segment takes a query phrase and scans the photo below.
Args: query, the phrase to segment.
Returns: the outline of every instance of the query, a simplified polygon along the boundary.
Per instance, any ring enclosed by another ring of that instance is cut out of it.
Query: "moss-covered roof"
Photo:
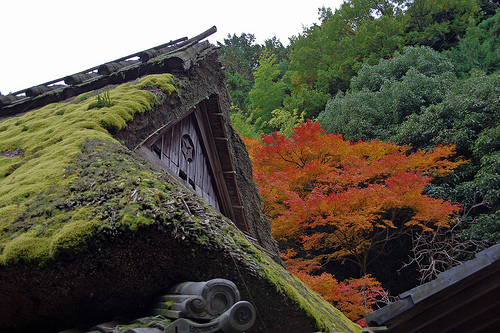
[[[86,139],[113,140],[112,133],[125,127],[127,121],[132,120],[134,113],[150,111],[158,102],[154,94],[140,88],[153,85],[160,87],[167,95],[175,91],[173,75],[168,74],[145,77],[137,82],[122,85],[106,93],[113,105],[97,107],[98,97],[104,94],[88,93],[63,103],[52,104],[21,116],[5,120],[0,123],[0,152],[8,152],[19,148],[24,152],[22,156],[10,157],[0,156],[0,264],[6,264],[19,262],[44,261],[52,257],[61,245],[61,241],[68,246],[78,246],[72,242],[64,242],[62,238],[69,237],[83,240],[84,236],[99,224],[96,219],[91,217],[97,206],[88,204],[94,201],[95,189],[101,187],[108,192],[115,187],[124,189],[126,184],[121,182],[139,178],[148,179],[147,175],[142,175],[140,171],[123,173],[125,165],[121,165],[110,157],[102,156],[102,162],[97,162],[90,166],[80,165],[82,145]],[[83,188],[81,171],[90,172],[86,167],[97,168],[104,166],[108,168],[107,172],[114,175],[114,181],[119,183],[108,184],[105,179],[99,179],[100,174],[91,174],[94,184],[90,189]],[[85,204],[71,204],[67,202],[76,196],[81,197],[85,189],[90,192]],[[120,166],[118,170],[111,167]]]
[[[0,121],[0,293],[0,331],[19,330],[65,329],[77,324],[96,324],[117,315],[141,316],[154,297],[173,283],[189,280],[199,281],[214,278],[227,278],[237,283],[244,298],[255,306],[259,317],[252,332],[307,332],[336,330],[358,332],[359,328],[250,242],[233,224],[166,173],[152,166],[129,149],[120,138],[128,139],[124,129],[138,119],[155,118],[160,106],[168,102],[168,96],[187,96],[183,82],[170,74],[158,74],[84,94]],[[240,162],[249,159],[238,155],[242,150],[233,149]],[[151,93],[152,87],[160,88],[163,94]]]

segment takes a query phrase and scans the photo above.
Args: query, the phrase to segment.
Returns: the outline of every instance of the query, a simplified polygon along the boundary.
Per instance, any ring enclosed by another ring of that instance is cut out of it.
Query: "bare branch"
[[[433,232],[421,231],[414,231],[411,233],[413,245],[409,262],[405,263],[399,271],[415,263],[420,273],[419,280],[420,284],[433,280],[439,274],[447,270],[464,262],[464,259],[459,259],[459,254],[463,258],[469,257],[478,251],[488,247],[481,241],[475,240],[472,235],[467,239],[458,236],[459,231],[468,228],[467,224],[471,224],[476,222],[467,222],[466,217],[470,210],[470,208],[464,215],[458,218],[456,223],[449,228],[440,226]],[[482,205],[486,205],[487,201],[472,206],[471,209]]]

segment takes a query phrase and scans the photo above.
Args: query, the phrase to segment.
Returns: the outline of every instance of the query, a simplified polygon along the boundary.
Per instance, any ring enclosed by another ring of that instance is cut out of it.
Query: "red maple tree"
[[[271,219],[273,236],[284,246],[293,249],[298,258],[288,256],[288,260],[299,260],[305,264],[325,263],[332,260],[352,261],[359,266],[361,276],[366,276],[368,265],[376,258],[375,247],[380,248],[389,241],[416,227],[431,231],[437,226],[448,226],[452,221],[453,214],[459,210],[459,205],[423,194],[424,189],[434,177],[446,175],[463,162],[454,158],[453,146],[440,146],[432,150],[411,151],[411,147],[378,141],[364,142],[346,142],[340,134],[327,134],[317,122],[308,121],[293,129],[293,136],[289,138],[276,132],[262,137],[262,142],[250,139],[245,139],[254,167],[254,178],[263,199],[262,209]]]

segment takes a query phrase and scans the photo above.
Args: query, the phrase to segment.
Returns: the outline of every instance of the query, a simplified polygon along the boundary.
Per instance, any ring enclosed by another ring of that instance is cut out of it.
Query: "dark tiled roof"
[[[18,91],[5,96],[0,96],[0,117],[10,116],[44,106],[50,103],[62,101],[70,97],[76,96],[89,91],[99,89],[112,84],[119,84],[130,81],[149,74],[170,73],[189,69],[195,57],[210,47],[209,41],[201,41],[217,31],[215,26],[197,36],[189,39],[185,37],[139,52],[88,69],[65,77],[56,79],[39,85]]]
[[[405,292],[400,295],[400,300],[367,315],[366,320],[370,326],[387,326],[385,332],[396,333],[429,332],[497,332],[500,328],[500,243],[477,254],[476,258],[442,273],[434,280]]]

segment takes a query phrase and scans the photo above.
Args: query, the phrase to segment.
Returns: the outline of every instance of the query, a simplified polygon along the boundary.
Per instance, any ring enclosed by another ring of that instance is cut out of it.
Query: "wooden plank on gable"
[[[194,177],[195,183],[200,187],[202,192],[203,192],[204,196],[207,196],[209,192],[209,188],[213,185],[210,183],[204,181],[206,180],[210,180],[212,176],[211,172],[209,171],[208,162],[205,155],[206,154],[205,149],[202,142],[201,137],[198,132],[200,130],[196,127],[196,144],[195,142],[196,150],[196,173]],[[194,125],[196,120],[195,115],[192,115],[192,121]]]
[[[199,145],[199,141],[196,129],[194,122],[194,118],[192,114],[188,117],[186,117],[187,122],[186,127],[186,131],[189,136],[190,144],[192,144],[193,152],[192,161],[187,163],[188,173],[188,177],[189,181],[195,183],[196,175],[198,171],[197,165],[197,161],[198,157],[197,153],[200,149]]]
[[[178,147],[179,173],[183,179],[187,181],[187,162],[182,152],[182,138],[184,134],[188,134],[186,132],[186,118],[184,118],[179,124],[179,129],[178,133],[175,134],[178,135]]]
[[[172,128],[169,128],[162,137],[163,150],[162,148],[162,150],[164,157],[168,159],[170,165],[171,153],[171,148],[172,132]]]
[[[208,119],[206,119],[206,110],[203,101],[195,111],[196,120],[200,127],[200,133],[202,141],[206,148],[208,161],[211,167],[214,175],[214,180],[219,191],[218,194],[221,198],[221,203],[220,201],[222,212],[228,217],[233,220],[234,216],[232,209],[225,182],[222,173],[223,172],[220,165],[220,159],[218,155],[217,149],[215,146]]]
[[[178,126],[174,126],[172,129],[172,137],[170,151],[171,157],[170,161],[171,163],[171,167],[175,174],[178,174],[179,168],[179,164],[180,140],[179,136],[180,132],[180,128]]]
[[[217,95],[213,95],[202,103],[206,112],[206,120],[209,124],[210,129],[215,147],[218,154],[218,159],[223,172],[224,182],[227,189],[226,191],[234,218],[233,221],[242,230],[248,230],[244,213],[242,209],[237,208],[242,206],[237,186],[236,175],[234,174],[230,177],[229,173],[234,173],[235,169],[229,150],[229,145],[225,129],[224,115],[220,111],[219,99],[218,99]]]

